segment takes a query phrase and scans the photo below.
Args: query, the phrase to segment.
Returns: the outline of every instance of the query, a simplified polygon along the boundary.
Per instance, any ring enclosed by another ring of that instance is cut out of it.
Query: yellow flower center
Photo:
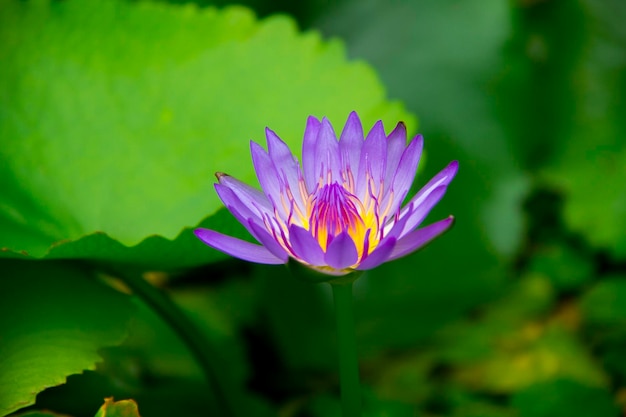
[[[368,254],[379,242],[378,223],[374,210],[367,210],[358,198],[337,182],[324,185],[308,198],[306,210],[307,227],[325,252],[332,238],[345,231],[347,232],[354,242],[360,259],[365,249]]]

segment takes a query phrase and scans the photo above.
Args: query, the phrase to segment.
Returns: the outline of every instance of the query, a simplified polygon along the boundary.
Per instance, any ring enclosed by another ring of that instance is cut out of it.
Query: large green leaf
[[[0,400],[0,415],[4,415],[35,402],[35,395],[46,388],[64,383],[66,376],[95,368],[95,364],[102,360],[97,351],[103,347],[119,344],[125,336],[132,309],[129,297],[113,290],[79,267],[59,262],[33,262],[13,260],[3,260],[0,265],[2,276],[0,283],[0,303],[2,310],[0,317]]]
[[[212,187],[214,171],[224,171],[252,184],[256,183],[248,148],[250,138],[264,143],[264,128],[269,125],[298,152],[307,115],[327,116],[339,128],[351,110],[358,110],[367,126],[382,117],[391,126],[403,118],[414,129],[414,120],[397,104],[389,104],[373,70],[361,62],[347,62],[340,42],[322,42],[318,33],[299,34],[293,21],[281,15],[257,22],[249,10],[234,6],[223,10],[144,3],[67,1],[49,3],[3,0],[0,9],[0,59],[5,63],[0,70],[0,175],[3,193],[0,199],[0,247],[4,256],[19,256],[19,250],[35,257],[75,257],[148,263],[172,267],[206,262],[222,256],[192,240],[188,229],[173,243],[168,240],[214,213],[221,205]],[[231,220],[209,218],[208,225],[229,230]]]
[[[112,238],[108,234],[101,232],[95,232],[74,240],[64,240],[54,243],[48,247],[45,240],[39,250],[32,250],[17,253],[8,249],[0,250],[0,256],[27,258],[31,256],[41,256],[46,259],[87,259],[99,261],[114,261],[119,263],[136,264],[155,270],[160,270],[174,268],[181,268],[224,259],[225,255],[213,250],[208,250],[202,245],[198,246],[199,240],[192,234],[192,228],[186,227],[173,240],[157,235],[148,236],[138,244],[129,247]],[[240,224],[233,221],[232,215],[225,209],[220,209],[214,214],[201,222],[198,226],[207,228],[218,229],[224,233],[250,240],[250,236]],[[14,241],[24,241],[27,235],[15,235]]]

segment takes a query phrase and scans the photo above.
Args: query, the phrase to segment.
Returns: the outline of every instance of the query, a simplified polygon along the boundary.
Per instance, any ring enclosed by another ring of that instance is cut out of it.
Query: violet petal
[[[195,235],[203,242],[214,249],[218,250],[240,259],[252,262],[266,264],[281,264],[286,263],[274,255],[265,247],[247,242],[212,230],[199,228],[194,231]]]
[[[267,198],[283,218],[287,218],[288,213],[280,202],[281,200],[281,181],[269,156],[261,146],[254,142],[250,143],[253,164],[260,184]]]
[[[393,260],[407,255],[419,249],[444,232],[453,224],[454,219],[451,215],[450,217],[420,229],[415,230],[407,234],[397,242],[388,260]]]
[[[391,254],[395,246],[396,242],[396,238],[389,238],[384,241],[361,262],[356,268],[358,270],[367,270],[372,269],[383,263],[387,261]]]
[[[248,222],[251,221],[262,226],[263,222],[262,216],[251,204],[244,204],[231,189],[221,184],[214,184],[214,186],[218,195],[226,207],[231,213],[253,236],[259,240],[252,229],[248,226]]]
[[[316,143],[320,128],[321,128],[321,122],[313,116],[309,116],[307,120],[303,141],[302,152],[302,163],[304,176],[307,188],[309,193],[313,192],[318,180],[315,171],[315,155]]]
[[[407,194],[414,180],[418,165],[421,157],[423,146],[423,137],[419,134],[411,141],[402,154],[402,155],[391,183],[386,184],[393,193],[386,194],[382,201],[381,206],[386,207],[390,203],[389,213],[396,213]],[[394,200],[390,202],[386,200],[390,198]]]
[[[410,204],[410,203],[424,199],[423,198],[424,194],[429,193],[437,187],[443,185],[448,185],[452,181],[458,170],[458,161],[452,161],[442,170],[437,174],[424,186],[420,190],[402,210],[400,215],[403,215],[403,211],[407,210]]]
[[[244,183],[231,176],[224,174],[220,174],[218,177],[219,184],[231,190],[243,204],[258,209],[260,213],[272,213],[273,209],[272,205],[263,192]]]
[[[325,265],[324,253],[317,240],[312,236],[311,232],[301,227],[292,224],[289,229],[289,239],[294,251],[298,257],[313,266],[320,266]]]
[[[354,175],[358,172],[359,160],[364,139],[364,135],[361,122],[357,114],[353,111],[349,116],[340,137],[339,144],[341,156],[342,170],[346,173],[350,172]],[[352,179],[356,181],[356,177]]]
[[[399,163],[403,153],[407,146],[407,133],[405,123],[399,122],[387,138],[387,158],[386,173],[384,181],[385,185],[389,186],[394,177]]]
[[[347,232],[344,231],[338,235],[331,241],[326,250],[325,259],[326,264],[335,269],[341,270],[353,265],[358,261],[358,253],[354,242]]]
[[[330,184],[335,181],[341,183],[340,168],[341,170],[341,161],[338,142],[333,128],[328,119],[323,118],[321,127],[318,134],[315,151],[315,169],[314,173],[316,182],[321,178],[325,179],[324,183]],[[330,172],[331,178],[328,182],[327,177]]]
[[[356,183],[356,196],[364,200],[365,195],[371,191],[368,189],[368,179],[373,180],[372,185],[376,188],[370,190],[376,195],[380,187],[382,187],[385,174],[386,158],[387,147],[384,129],[382,122],[378,120],[368,134],[362,147]]]
[[[420,201],[415,203],[410,204],[410,210],[406,212],[400,218],[406,221],[399,231],[393,231],[397,227],[392,228],[391,234],[393,233],[399,239],[419,226],[421,223],[427,216],[432,209],[441,199],[445,194],[447,190],[447,185],[441,185],[433,190]],[[398,228],[401,226],[398,223]]]
[[[287,262],[289,255],[285,249],[279,244],[273,236],[269,233],[265,227],[261,226],[253,221],[249,219],[248,224],[249,228],[254,232],[253,234],[262,245],[275,256],[280,259],[284,262]]]
[[[279,138],[271,129],[267,128],[266,133],[269,156],[274,165],[276,171],[282,180],[283,183],[288,185],[294,200],[302,211],[305,204],[303,200],[304,196],[300,193],[299,181],[302,175],[298,162],[286,143]]]

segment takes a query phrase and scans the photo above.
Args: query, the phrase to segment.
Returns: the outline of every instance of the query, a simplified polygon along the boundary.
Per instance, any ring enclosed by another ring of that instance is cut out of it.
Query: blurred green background
[[[250,1],[233,5],[229,2],[33,1],[0,0],[0,415],[43,409],[74,416],[93,416],[106,397],[135,399],[143,417],[222,415],[197,362],[183,342],[141,297],[131,296],[117,278],[140,273],[175,300],[209,340],[215,374],[248,416],[339,416],[338,381],[330,288],[301,283],[281,267],[263,267],[233,260],[200,244],[190,231],[199,224],[246,238],[246,233],[222,208],[212,188],[214,171],[224,171],[256,185],[249,155],[248,140],[264,143],[264,128],[269,125],[298,153],[307,115],[327,116],[339,131],[349,112],[357,109],[367,129],[381,118],[388,133],[399,120],[425,137],[425,154],[413,191],[455,158],[461,167],[447,194],[426,222],[455,214],[455,228],[417,254],[382,266],[356,282],[357,331],[366,416],[485,417],[606,417],[624,415],[626,408],[626,35],[626,3],[622,0],[422,0],[408,1],[358,0]]]

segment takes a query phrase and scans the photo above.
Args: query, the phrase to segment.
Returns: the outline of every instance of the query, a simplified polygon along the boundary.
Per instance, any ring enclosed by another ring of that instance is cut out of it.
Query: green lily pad
[[[3,312],[0,316],[0,332],[2,339],[0,346],[0,416],[34,403],[36,394],[48,387],[63,384],[69,375],[95,369],[95,364],[103,359],[98,354],[99,349],[121,343],[127,334],[127,326],[133,310],[129,297],[113,290],[79,267],[60,262],[33,262],[13,260],[2,260],[0,268],[3,272],[0,282],[0,303]]]
[[[95,232],[81,237],[75,240],[63,240],[53,243],[48,247],[45,243],[40,247],[41,251],[16,252],[5,248],[0,250],[0,257],[19,258],[27,259],[40,256],[45,259],[84,259],[103,262],[112,261],[118,263],[138,265],[153,270],[166,270],[176,268],[183,268],[223,260],[226,256],[218,251],[206,250],[204,245],[198,245],[199,241],[192,232],[192,228],[186,227],[172,240],[159,235],[152,235],[147,237],[138,244],[133,246],[127,246],[114,239],[108,234],[101,232]],[[220,209],[213,215],[202,221],[197,227],[218,229],[224,233],[247,240],[251,240],[249,233],[238,223],[234,221],[232,216],[226,209]]]
[[[254,185],[256,181],[249,153],[249,139],[264,142],[264,127],[269,126],[298,152],[307,115],[327,116],[339,127],[352,109],[358,111],[367,126],[380,118],[391,124],[403,119],[413,128],[416,122],[398,103],[389,103],[373,69],[361,62],[347,62],[341,42],[324,42],[316,32],[299,33],[293,21],[284,15],[257,21],[248,9],[234,6],[222,9],[115,1],[26,2],[3,0],[0,9],[0,56],[5,64],[0,71],[0,182],[3,192],[0,198],[1,256],[47,258],[91,258],[174,267],[193,265],[225,258],[193,239],[189,229],[208,217],[205,224],[229,231],[234,220],[212,217],[222,205],[212,187],[214,171],[224,171]]]

